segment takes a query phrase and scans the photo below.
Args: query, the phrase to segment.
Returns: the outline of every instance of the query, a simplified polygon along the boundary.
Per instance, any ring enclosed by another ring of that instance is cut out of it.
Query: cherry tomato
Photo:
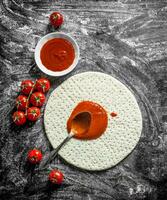
[[[40,107],[44,104],[45,100],[45,95],[43,93],[39,92],[35,92],[31,95],[30,99],[30,103],[34,106]]]
[[[62,172],[59,170],[55,169],[51,171],[49,175],[49,179],[51,183],[56,184],[61,184],[63,182],[64,176]]]
[[[36,86],[35,87],[37,91],[45,93],[50,89],[50,84],[49,80],[45,78],[40,78],[42,79],[38,79],[36,83]]]
[[[50,16],[50,21],[51,25],[55,26],[53,27],[57,27],[61,26],[64,20],[62,14],[58,12],[53,12]]]
[[[22,93],[26,94],[27,96],[29,94],[32,89],[34,84],[33,81],[29,80],[24,80],[26,81],[22,81],[21,85],[21,89]]]
[[[40,116],[40,109],[36,107],[30,107],[29,109],[28,107],[27,113],[27,117],[29,121],[36,121]]]
[[[42,155],[41,151],[37,149],[32,149],[34,150],[30,150],[28,153],[28,161],[33,164],[35,164],[39,163],[42,159],[43,156]]]
[[[16,100],[16,104],[17,110],[25,110],[26,109],[27,101],[27,97],[23,95],[19,95]]]
[[[24,112],[20,111],[16,111],[13,115],[12,117],[15,124],[19,126],[25,124],[26,120],[26,118]]]

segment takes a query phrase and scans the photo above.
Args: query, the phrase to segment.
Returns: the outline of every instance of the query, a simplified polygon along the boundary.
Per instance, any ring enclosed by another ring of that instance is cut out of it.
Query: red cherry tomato
[[[26,120],[26,118],[24,112],[20,111],[16,111],[13,115],[12,117],[15,124],[19,126],[25,124]]]
[[[30,103],[34,106],[40,107],[44,104],[45,100],[45,95],[43,93],[39,92],[35,92],[31,95],[30,99]]]
[[[62,14],[58,12],[53,12],[50,16],[50,22],[54,27],[58,27],[61,26],[64,20]]]
[[[51,183],[55,184],[59,184],[58,185],[62,183],[64,178],[64,176],[62,172],[59,170],[55,169],[51,171],[49,175],[49,179]]]
[[[32,89],[34,84],[33,81],[29,80],[24,80],[26,81],[22,81],[21,85],[21,89],[22,93],[26,94],[27,96],[29,94]]]
[[[36,107],[30,107],[29,109],[28,107],[27,113],[27,117],[29,121],[36,121],[40,116],[40,109]]]
[[[27,101],[27,97],[23,95],[19,95],[16,100],[16,104],[17,110],[25,110],[26,109]]]
[[[37,149],[32,149],[34,150],[30,150],[28,153],[28,161],[33,164],[35,164],[39,163],[42,159],[43,156],[42,155],[41,151]]]
[[[38,79],[36,83],[36,86],[35,87],[37,91],[45,93],[50,89],[50,84],[49,80],[45,78],[40,78],[42,79]]]

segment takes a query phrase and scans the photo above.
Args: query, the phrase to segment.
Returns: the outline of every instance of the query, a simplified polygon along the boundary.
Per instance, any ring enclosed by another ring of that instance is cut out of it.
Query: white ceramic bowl
[[[67,34],[60,32],[54,32],[46,35],[40,39],[35,49],[35,61],[40,70],[46,74],[52,76],[62,76],[67,74],[71,72],[76,66],[78,62],[79,58],[79,47],[75,40],[70,36]],[[40,56],[41,49],[45,43],[49,40],[53,39],[55,38],[63,38],[69,41],[73,45],[75,52],[75,58],[72,64],[68,69],[61,71],[52,71],[48,69],[43,65],[41,61]]]

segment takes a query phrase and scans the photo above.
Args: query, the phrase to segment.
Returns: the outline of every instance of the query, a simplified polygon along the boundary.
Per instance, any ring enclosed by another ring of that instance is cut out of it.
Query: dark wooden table
[[[163,200],[167,199],[167,106],[167,0],[107,0],[103,1],[75,0],[58,1],[54,0],[1,0],[0,9],[0,120],[0,200],[42,200],[46,199],[99,200],[104,199],[129,200]],[[40,149],[44,152],[48,152],[52,149],[45,135],[43,124],[43,116],[34,124],[28,124],[21,128],[14,126],[11,119],[14,108],[15,100],[18,94],[21,81],[25,79],[30,79],[34,80],[39,77],[44,76],[34,64],[34,49],[36,44],[40,37],[55,30],[49,24],[48,18],[51,13],[56,10],[61,12],[65,18],[65,22],[59,31],[67,32],[76,39],[80,47],[81,55],[77,68],[70,75],[60,78],[52,78],[48,77],[52,83],[52,88],[50,92],[66,79],[76,73],[89,70],[100,71],[110,74],[122,81],[133,90],[135,94],[142,111],[143,117],[143,130],[141,139],[134,151],[123,161],[116,166],[108,170],[101,172],[93,172],[82,171],[67,164],[58,157],[49,167],[57,167],[63,171],[66,177],[62,186],[55,189],[48,184],[47,178],[48,172],[34,173],[34,169],[26,163],[26,157],[28,150],[35,147]]]

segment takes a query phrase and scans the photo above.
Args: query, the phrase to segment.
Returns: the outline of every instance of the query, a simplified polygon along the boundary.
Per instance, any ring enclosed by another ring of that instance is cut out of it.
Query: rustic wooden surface
[[[166,132],[167,126],[167,25],[167,0],[105,0],[101,1],[75,0],[58,1],[54,0],[1,0],[0,5],[0,103],[0,191],[0,199],[5,200],[29,200],[48,199],[99,200],[103,199],[128,200],[163,200],[167,199],[167,136]],[[36,147],[40,149],[44,152],[48,152],[52,149],[45,135],[43,125],[43,117],[33,125],[29,124],[21,128],[15,127],[11,121],[11,117],[21,81],[29,78],[34,80],[44,75],[34,65],[34,49],[36,44],[40,37],[55,30],[49,25],[48,18],[51,12],[58,10],[65,16],[65,22],[60,31],[71,34],[77,41],[81,51],[81,55],[79,63],[75,71],[66,77],[60,78],[50,78],[52,85],[52,90],[58,86],[61,82],[73,74],[78,72],[90,70],[101,71],[111,74],[123,82],[133,90],[141,108],[143,116],[143,130],[141,139],[134,151],[123,161],[115,167],[103,172],[93,172],[82,171],[69,165],[58,157],[49,167],[57,167],[63,171],[66,177],[62,186],[57,188],[53,188],[48,184],[47,177],[48,172],[34,173],[34,169],[27,164],[26,160],[26,156],[29,149]]]

